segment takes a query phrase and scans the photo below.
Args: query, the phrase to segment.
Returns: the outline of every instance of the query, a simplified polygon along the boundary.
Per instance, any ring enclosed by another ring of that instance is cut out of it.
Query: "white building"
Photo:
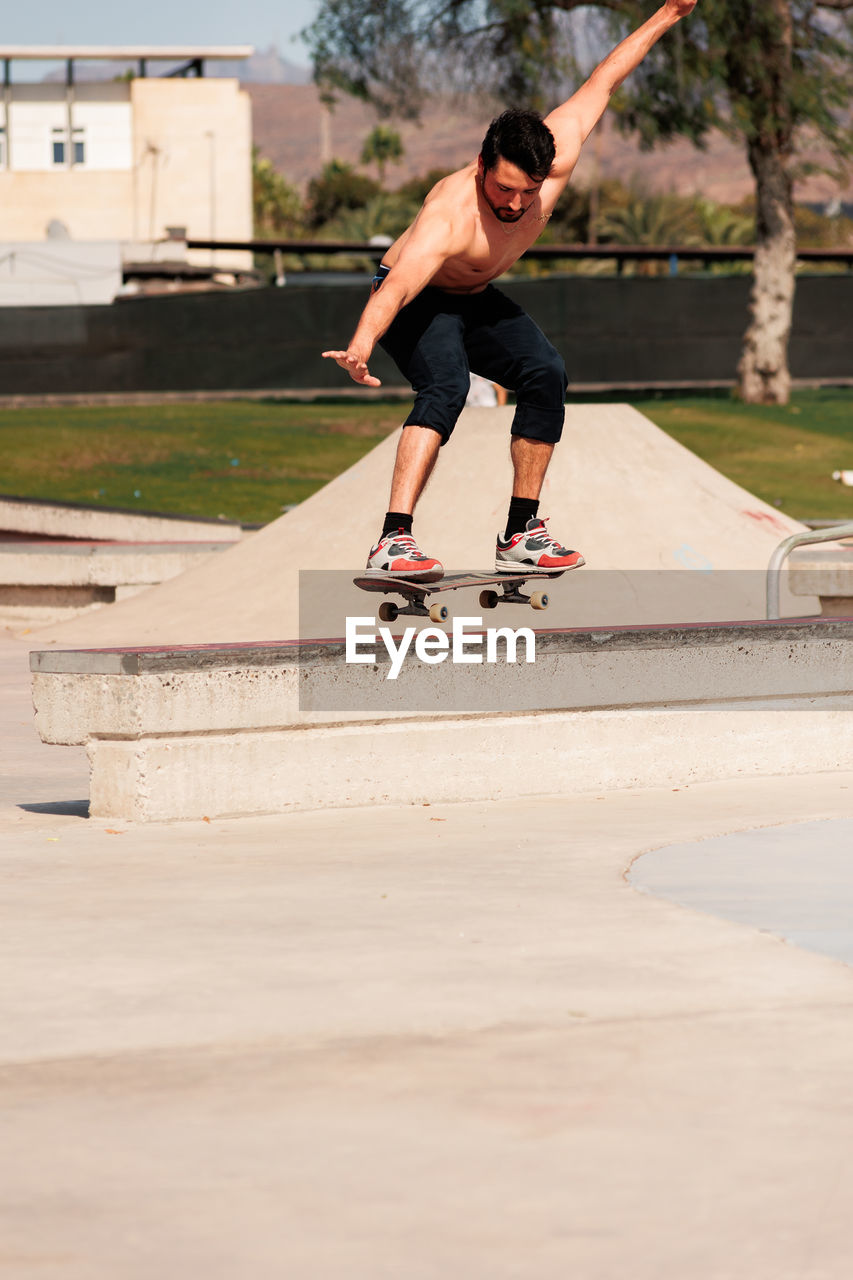
[[[3,80],[0,101],[0,243],[43,241],[51,224],[75,241],[157,242],[166,237],[168,227],[184,226],[190,239],[247,240],[252,237],[251,104],[236,79],[204,78],[205,61],[243,59],[252,53],[251,47],[84,47],[0,46]],[[60,61],[65,67],[64,82],[15,80],[15,64],[24,60]],[[116,62],[116,78],[85,81],[81,63]],[[217,266],[247,266],[247,254],[217,254]],[[155,64],[179,64],[166,74],[150,74]],[[210,262],[210,254],[199,253],[196,261]],[[131,75],[121,69],[129,63],[135,68]]]

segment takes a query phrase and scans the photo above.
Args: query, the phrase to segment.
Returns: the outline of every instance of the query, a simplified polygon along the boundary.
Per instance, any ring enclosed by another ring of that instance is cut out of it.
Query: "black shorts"
[[[562,358],[525,311],[491,284],[478,294],[455,295],[430,286],[399,312],[380,343],[412,386],[416,396],[413,408],[404,425],[418,425],[435,429],[446,443],[466,402],[471,371],[514,392],[517,402],[511,434],[555,444],[562,434],[567,378]],[[388,270],[381,268],[372,287],[379,288]]]

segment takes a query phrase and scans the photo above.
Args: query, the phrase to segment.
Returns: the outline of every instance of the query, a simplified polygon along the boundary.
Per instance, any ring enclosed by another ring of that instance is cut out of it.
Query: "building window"
[[[68,130],[63,128],[52,128],[52,164],[57,167],[65,166],[68,162]],[[84,165],[86,159],[85,132],[82,127],[75,127],[72,132],[73,157],[72,164],[77,165]]]
[[[6,168],[6,134],[5,127],[0,126],[0,169]]]

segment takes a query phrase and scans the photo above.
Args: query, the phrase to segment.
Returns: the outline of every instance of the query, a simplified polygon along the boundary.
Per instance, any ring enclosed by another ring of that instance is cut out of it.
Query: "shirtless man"
[[[578,160],[582,146],[604,112],[612,94],[666,32],[694,9],[697,0],[666,0],[660,9],[609,54],[573,96],[543,119],[537,113],[510,109],[491,123],[478,159],[435,184],[412,224],[387,251],[348,349],[324,351],[359,384],[375,387],[381,383],[367,368],[377,341],[388,352],[415,390],[415,404],[403,428],[397,451],[388,510],[380,538],[369,554],[366,571],[431,581],[443,576],[443,564],[423,554],[411,534],[414,508],[465,403],[471,370],[515,392],[517,405],[512,427],[513,488],[506,528],[497,538],[496,571],[552,572],[584,564],[583,557],[552,539],[538,515],[538,500],[549,461],[562,432],[567,378],[561,357],[529,317],[489,282],[505,272],[538,238]]]

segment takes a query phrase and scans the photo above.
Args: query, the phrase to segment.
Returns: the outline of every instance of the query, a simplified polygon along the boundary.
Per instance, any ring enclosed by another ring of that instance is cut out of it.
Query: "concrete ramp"
[[[588,566],[552,583],[552,606],[546,614],[504,606],[491,618],[501,625],[563,627],[746,620],[764,617],[764,572],[778,541],[803,527],[752,496],[680,446],[637,411],[625,405],[570,405],[564,434],[549,472],[540,508],[555,535],[584,553]],[[229,550],[138,597],[34,635],[41,645],[59,643],[61,647],[223,643],[290,639],[300,635],[299,576],[303,573],[302,636],[342,636],[347,614],[372,614],[382,597],[358,592],[348,580],[361,569],[384,513],[397,438],[396,433],[303,504]],[[492,569],[495,535],[504,522],[510,490],[509,436],[512,408],[465,410],[417,512],[415,530],[420,544],[452,570]],[[818,612],[818,603],[782,593],[782,611],[793,616]],[[477,598],[451,594],[451,613],[477,613]]]

